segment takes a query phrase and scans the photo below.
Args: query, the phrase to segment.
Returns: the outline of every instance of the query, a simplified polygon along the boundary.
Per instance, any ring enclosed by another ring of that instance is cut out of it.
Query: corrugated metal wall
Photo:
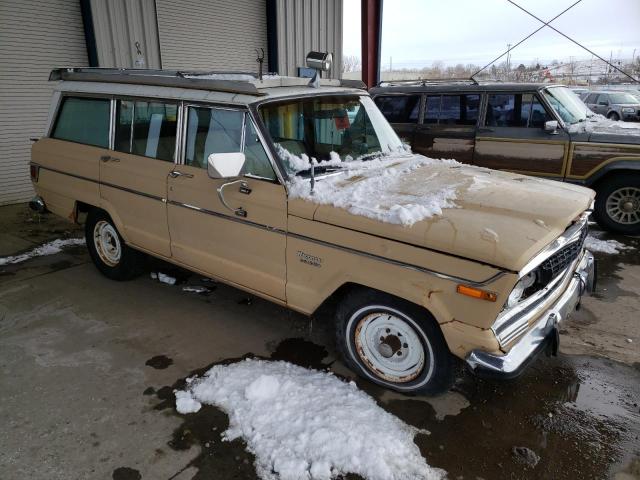
[[[87,56],[79,0],[0,0],[0,205],[27,201],[33,194],[28,171],[31,143],[29,138],[43,136],[53,87],[47,82],[50,71],[55,66],[87,66]]]
[[[312,50],[319,51],[327,51],[333,53],[333,68],[326,77],[339,78],[341,74],[342,54],[343,0],[277,0],[278,73],[282,75],[298,76],[297,68],[304,66],[307,53]]]
[[[159,46],[155,4],[155,0],[90,0],[99,66],[104,67],[131,68],[161,68],[160,48]]]
[[[170,69],[225,70],[257,72],[257,66],[255,48],[265,49],[265,70],[268,61],[266,57],[267,45],[266,9],[265,0],[218,0],[214,2],[205,0],[156,0],[156,7],[163,68]]]

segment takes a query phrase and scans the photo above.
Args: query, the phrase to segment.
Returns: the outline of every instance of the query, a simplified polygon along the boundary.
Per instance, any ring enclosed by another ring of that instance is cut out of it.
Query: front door
[[[116,100],[114,151],[101,157],[100,172],[100,189],[102,202],[121,219],[124,229],[124,234],[132,245],[140,247],[148,251],[167,257],[171,256],[166,204],[167,178],[174,166],[178,107],[176,103],[161,101],[133,100]]]
[[[428,95],[426,99],[422,122],[417,126],[413,144],[413,151],[432,158],[454,159],[464,163],[472,163],[474,150],[476,126],[478,120],[481,95],[477,94],[457,94],[453,95]]]
[[[278,181],[259,137],[248,114],[239,110],[193,106],[185,107],[185,143],[182,162],[168,175],[168,218],[173,259],[197,270],[264,294],[284,301],[286,272],[285,263],[287,203],[286,190]],[[207,158],[211,153],[245,152],[246,162],[240,177],[225,179],[211,179],[207,172]]]
[[[493,169],[504,170],[559,179],[564,178],[570,137],[567,132],[559,128],[554,133],[544,132],[544,122],[553,119],[535,93],[488,93],[485,112],[482,124],[478,129],[474,157],[474,164]]]

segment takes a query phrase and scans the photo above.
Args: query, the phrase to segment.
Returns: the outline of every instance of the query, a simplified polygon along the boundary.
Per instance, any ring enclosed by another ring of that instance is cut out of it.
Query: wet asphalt
[[[82,246],[16,265],[0,267],[0,479],[34,478],[193,479],[256,479],[252,456],[242,441],[222,442],[221,434],[229,424],[225,413],[207,404],[196,414],[180,415],[175,410],[173,391],[183,387],[186,378],[204,373],[212,365],[253,357],[283,360],[314,369],[327,370],[354,381],[384,408],[409,424],[429,432],[416,435],[415,442],[430,465],[445,469],[450,479],[640,479],[640,351],[637,281],[640,277],[639,240],[614,237],[633,248],[616,255],[599,254],[600,290],[562,330],[567,347],[556,357],[540,357],[520,378],[507,382],[480,380],[461,369],[453,389],[439,397],[406,396],[389,392],[356,377],[336,358],[330,310],[308,319],[224,285],[218,284],[155,260],[149,262],[148,271],[161,271],[177,278],[176,286],[162,285],[147,275],[126,284],[113,283],[97,274]],[[40,219],[27,223],[28,213],[0,209],[0,227],[13,238],[0,237],[2,254],[24,241],[22,251],[47,239],[79,234],[65,225]],[[609,343],[596,341],[613,335],[604,316],[616,305],[617,324],[625,327]],[[184,286],[207,287],[198,293],[183,291]]]

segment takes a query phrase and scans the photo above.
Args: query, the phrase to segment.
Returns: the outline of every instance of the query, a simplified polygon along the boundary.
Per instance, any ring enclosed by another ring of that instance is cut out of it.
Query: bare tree
[[[344,55],[342,62],[342,72],[345,73],[357,71],[361,71],[361,63],[360,58],[354,55]]]

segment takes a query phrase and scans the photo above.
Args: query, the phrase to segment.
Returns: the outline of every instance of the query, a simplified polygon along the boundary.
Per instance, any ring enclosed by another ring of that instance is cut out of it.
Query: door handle
[[[107,162],[111,161],[114,162],[119,162],[120,160],[119,158],[113,157],[109,155],[102,155],[100,158],[101,161],[106,163]]]
[[[174,171],[169,172],[169,176],[172,178],[182,177],[189,178],[193,178],[194,175],[192,174],[181,172],[176,170],[172,170]]]
[[[216,189],[220,200],[224,207],[234,212],[238,216],[245,218],[247,217],[247,211],[241,207],[235,208],[231,207],[225,200],[223,192],[225,188],[234,185],[240,184],[240,192],[248,194],[252,191],[249,186],[245,180],[238,180],[226,183],[225,183]]]

